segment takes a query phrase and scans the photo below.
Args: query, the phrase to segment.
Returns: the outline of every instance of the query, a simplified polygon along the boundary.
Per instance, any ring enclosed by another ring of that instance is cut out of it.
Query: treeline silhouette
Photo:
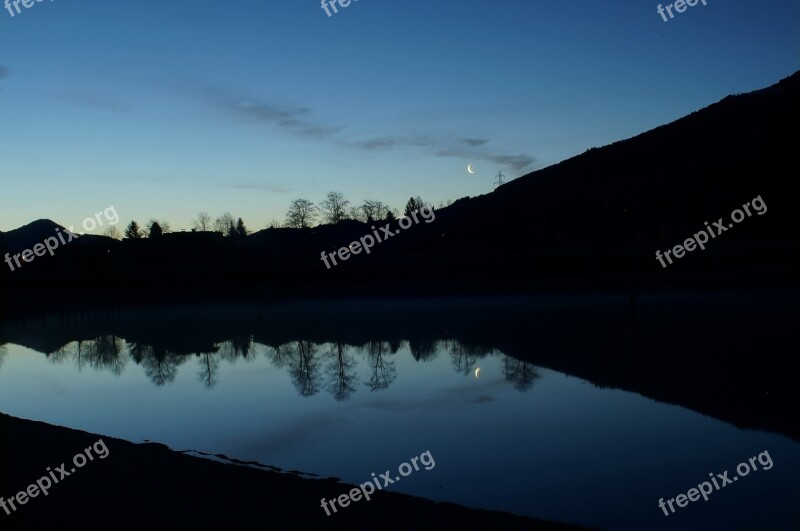
[[[790,133],[800,120],[800,72],[766,89],[730,97],[676,121],[624,141],[585,153],[510,182],[483,196],[463,199],[436,211],[435,222],[417,224],[328,271],[319,253],[333,252],[388,223],[393,233],[399,228],[378,205],[371,204],[372,217],[349,219],[347,201],[333,192],[321,221],[336,221],[313,226],[312,214],[321,207],[303,199],[290,207],[292,228],[270,228],[247,235],[245,224],[228,220],[228,237],[213,231],[166,233],[154,238],[128,238],[120,242],[106,237],[86,236],[58,250],[56,256],[39,259],[14,272],[0,266],[5,311],[18,315],[62,303],[68,305],[114,300],[154,302],[222,298],[334,295],[432,294],[589,288],[630,290],[797,285],[800,260],[800,234],[793,197],[794,139]],[[654,252],[671,248],[712,222],[760,194],[769,211],[763,216],[753,216],[664,271]],[[0,253],[21,251],[53,233],[56,224],[43,220],[0,236]]]

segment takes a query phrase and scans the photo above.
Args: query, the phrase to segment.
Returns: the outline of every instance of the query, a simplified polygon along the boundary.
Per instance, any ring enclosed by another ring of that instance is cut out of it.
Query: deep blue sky
[[[441,0],[358,0],[329,19],[317,0],[161,1],[59,0],[37,3],[13,17],[4,8],[0,12],[0,230],[6,231],[42,217],[70,226],[113,204],[123,221],[167,218],[175,229],[188,228],[199,210],[241,216],[250,229],[263,229],[271,219],[283,220],[289,201],[300,196],[319,202],[329,190],[341,190],[354,204],[373,197],[401,210],[409,196],[418,195],[432,203],[491,192],[493,176],[500,170],[510,178],[669,122],[731,94],[766,87],[800,68],[800,1],[707,0],[665,23],[655,10],[658,2],[577,0],[572,2]],[[465,171],[468,162],[478,171],[472,176]]]

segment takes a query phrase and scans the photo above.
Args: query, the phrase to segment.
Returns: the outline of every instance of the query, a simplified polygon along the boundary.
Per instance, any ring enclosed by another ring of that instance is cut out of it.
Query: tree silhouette
[[[287,348],[280,346],[272,347],[272,352],[267,352],[267,356],[276,368],[280,369],[292,362],[291,350]]]
[[[128,359],[124,348],[124,343],[122,339],[114,335],[103,335],[96,338],[88,343],[86,347],[86,360],[90,366],[98,370],[107,369],[115,375],[120,375],[126,364]]]
[[[149,238],[158,238],[163,235],[163,231],[161,227],[157,221],[153,221],[150,226],[149,231]]]
[[[143,359],[142,365],[145,369],[145,374],[154,382],[156,386],[162,386],[168,383],[172,383],[176,377],[178,366],[184,361],[178,355],[168,352],[162,349],[155,349],[150,347],[148,354]]]
[[[435,340],[409,340],[409,348],[413,356],[416,361],[431,361],[436,358],[438,354],[437,343]]]
[[[214,230],[228,237],[235,229],[234,218],[230,213],[226,212],[221,216],[217,218],[214,223]]]
[[[103,235],[110,238],[118,240],[122,240],[122,235],[116,225],[111,225],[104,231]]]
[[[354,370],[356,363],[354,357],[346,352],[346,346],[341,343],[335,343],[331,345],[329,356],[332,360],[327,369],[327,373],[329,380],[328,390],[333,394],[336,401],[346,401],[355,390],[355,384],[356,374]]]
[[[450,348],[450,353],[453,366],[456,371],[466,375],[471,373],[478,357],[482,354],[486,355],[479,349],[467,346],[457,341],[455,341]]]
[[[380,342],[370,342],[367,352],[367,359],[370,369],[370,379],[365,383],[373,391],[375,391],[387,389],[396,378],[397,373],[394,361],[387,361],[384,356],[392,352],[393,345]]]
[[[389,211],[388,206],[377,200],[366,200],[360,207],[363,213],[365,219],[368,223],[384,219]]]
[[[144,236],[139,226],[135,221],[131,221],[129,225],[125,228],[124,234],[125,238],[132,239],[140,239]]]
[[[223,342],[220,348],[220,354],[222,358],[232,363],[236,361],[240,356],[245,359],[251,359],[254,357],[255,351],[253,344],[253,335],[237,335],[231,339]]]
[[[243,241],[249,233],[249,232],[244,223],[241,217],[239,217],[237,222],[235,230],[235,236],[239,241]]]
[[[199,362],[198,379],[203,383],[206,388],[211,389],[216,385],[217,381],[216,376],[219,365],[219,361],[216,353],[202,353],[198,355]]]
[[[350,203],[341,192],[329,192],[324,200],[320,203],[319,208],[324,223],[335,224],[339,223],[347,218],[347,209]]]
[[[404,214],[406,217],[410,216],[412,212],[422,209],[425,205],[421,198],[418,196],[416,197],[411,197],[407,203],[405,209]]]
[[[541,377],[536,367],[529,363],[504,355],[503,358],[503,370],[506,380],[514,383],[514,387],[518,390],[522,392],[526,391],[531,388],[535,381]]]
[[[286,226],[292,228],[309,228],[316,218],[317,208],[311,201],[304,199],[296,199],[290,203],[289,209],[287,213],[286,222]]]
[[[210,214],[206,212],[200,212],[197,217],[193,222],[193,229],[200,231],[208,231],[212,230],[212,220]]]
[[[310,342],[306,341],[297,341],[295,350],[292,353],[292,365],[290,368],[290,374],[294,384],[301,396],[313,396],[319,392],[319,363],[315,356],[316,346]]]

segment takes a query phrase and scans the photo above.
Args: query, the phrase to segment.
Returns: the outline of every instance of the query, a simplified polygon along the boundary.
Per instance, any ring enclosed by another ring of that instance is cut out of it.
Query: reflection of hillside
[[[536,298],[404,301],[320,302],[312,304],[202,306],[141,310],[65,322],[57,318],[5,322],[0,325],[0,344],[13,343],[46,353],[55,360],[71,355],[78,365],[121,371],[129,360],[145,367],[153,382],[166,386],[190,358],[203,386],[214,387],[222,362],[244,361],[265,355],[277,368],[283,369],[302,395],[310,396],[325,390],[344,400],[362,386],[352,380],[352,359],[363,364],[356,379],[375,392],[389,387],[398,375],[393,354],[407,348],[414,360],[423,363],[441,354],[448,355],[455,370],[465,375],[479,366],[476,360],[494,351],[506,355],[504,377],[520,389],[527,389],[536,379],[535,365],[575,376],[600,386],[618,388],[699,411],[743,427],[767,429],[800,437],[791,409],[800,392],[793,379],[793,350],[796,315],[794,295],[769,293],[680,297],[644,297],[637,302],[635,321],[626,297],[540,297]],[[120,350],[117,339],[125,339],[128,348]]]
[[[514,383],[514,387],[520,391],[526,391],[532,387],[536,379],[541,378],[535,366],[526,362],[504,355],[503,356],[503,369],[506,380]]]
[[[369,341],[360,345],[351,345],[341,342],[316,342],[299,340],[272,347],[263,346],[264,355],[276,368],[286,370],[300,396],[314,396],[324,388],[338,401],[345,401],[358,390],[357,354],[365,361],[367,374],[363,384],[373,391],[387,390],[397,376],[395,361],[388,359],[409,343],[401,340],[385,341]],[[136,342],[126,343],[124,339],[115,335],[102,335],[93,339],[73,341],[48,354],[48,359],[55,364],[73,363],[79,370],[88,367],[120,375],[129,361],[141,366],[155,386],[172,385],[180,368],[193,357],[197,359],[197,376],[200,383],[211,390],[217,384],[220,361],[235,363],[240,359],[247,363],[256,360],[256,346],[251,337],[239,335],[215,345],[211,352],[180,354],[168,350],[161,345],[149,345]],[[453,367],[457,371],[468,375],[479,358],[495,354],[491,349],[468,346],[452,339],[440,341],[435,340],[425,341],[423,350],[408,348],[415,361],[432,360],[439,348],[449,348],[454,360]],[[517,382],[518,370],[512,373],[505,371],[506,380]],[[515,360],[517,367],[529,366],[526,362]],[[521,390],[527,390],[530,386],[515,386]],[[5,351],[0,349],[0,362]]]
[[[107,370],[119,376],[127,363],[129,355],[123,339],[114,335],[103,335],[91,340],[79,340],[60,347],[47,355],[51,362],[60,364],[71,360],[79,370],[87,366],[99,370]]]

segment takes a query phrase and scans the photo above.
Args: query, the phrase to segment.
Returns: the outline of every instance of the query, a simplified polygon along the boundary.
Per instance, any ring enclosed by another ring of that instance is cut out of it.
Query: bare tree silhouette
[[[355,384],[356,374],[354,369],[356,362],[352,354],[347,353],[347,347],[342,343],[332,343],[328,355],[331,361],[327,368],[327,375],[329,379],[328,389],[337,401],[343,401],[348,399],[355,390]]]
[[[240,356],[246,360],[252,360],[255,356],[255,351],[252,335],[240,335],[223,342],[220,346],[220,354],[222,358],[232,363],[236,361]]]
[[[142,362],[146,375],[154,382],[156,386],[162,386],[168,383],[172,383],[176,377],[178,367],[183,361],[180,356],[166,351],[162,349],[156,349],[147,346],[148,350],[143,358]]]
[[[297,341],[293,349],[288,352],[291,359],[290,374],[294,384],[301,396],[313,396],[319,392],[319,361],[316,357],[316,350],[317,346],[308,341]],[[288,350],[293,347],[287,347]]]
[[[541,377],[540,373],[538,372],[537,367],[531,364],[508,356],[503,354],[503,370],[506,380],[514,383],[515,388],[522,392],[526,391],[532,387],[535,381]]]
[[[394,361],[386,360],[385,355],[392,354],[398,351],[401,345],[395,343],[371,342],[367,351],[367,359],[370,369],[370,379],[365,384],[373,391],[375,391],[387,389],[396,378],[397,373]]]
[[[453,366],[456,372],[462,373],[466,375],[471,373],[480,355],[480,351],[476,351],[476,349],[463,344],[455,340],[450,346],[450,354]]]
[[[213,388],[217,382],[216,375],[219,365],[218,355],[215,353],[206,353],[197,354],[199,361],[198,379],[209,389]]]
[[[86,358],[90,366],[98,370],[107,369],[115,375],[120,375],[128,361],[128,357],[125,351],[123,340],[115,335],[102,335],[89,342],[86,347]]]

